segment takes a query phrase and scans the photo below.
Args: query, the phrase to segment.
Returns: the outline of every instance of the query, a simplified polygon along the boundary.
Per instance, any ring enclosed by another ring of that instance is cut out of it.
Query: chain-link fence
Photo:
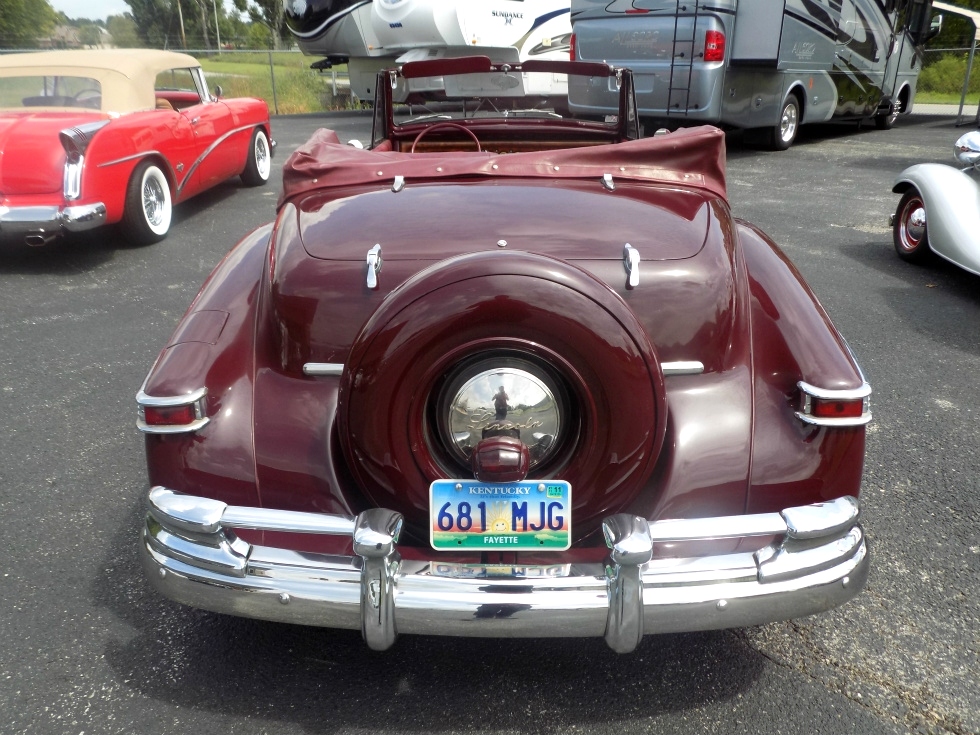
[[[265,51],[222,49],[190,49],[185,51],[200,60],[212,87],[220,84],[222,94],[229,97],[248,96],[265,99],[272,114],[295,114],[354,109],[363,106],[361,101],[351,95],[346,66],[342,65],[321,71],[310,68],[317,58],[305,55],[297,50]],[[931,48],[926,51],[915,102],[912,113],[922,115],[959,115],[963,120],[972,121],[978,113],[980,102],[980,53],[970,65],[970,47],[955,48]],[[971,66],[965,99],[961,100],[968,70]]]
[[[969,47],[961,48],[928,48],[924,54],[923,67],[919,78],[913,114],[956,115],[971,120],[977,115],[980,104],[980,54],[971,60]]]

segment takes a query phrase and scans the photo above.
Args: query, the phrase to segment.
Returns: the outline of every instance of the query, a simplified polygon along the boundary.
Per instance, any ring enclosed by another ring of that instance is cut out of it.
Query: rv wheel
[[[800,119],[800,103],[795,94],[790,94],[784,102],[779,119],[776,125],[769,130],[769,149],[779,151],[788,149],[794,142],[798,131]]]
[[[877,114],[874,119],[876,129],[881,130],[888,130],[892,128],[897,119],[899,113],[897,105],[890,105],[888,111],[883,113]]]

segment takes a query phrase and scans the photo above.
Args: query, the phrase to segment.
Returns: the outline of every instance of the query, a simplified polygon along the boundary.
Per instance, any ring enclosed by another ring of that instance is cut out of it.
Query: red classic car
[[[172,206],[237,174],[249,187],[264,184],[270,176],[273,147],[267,103],[257,99],[219,99],[211,95],[199,63],[189,55],[154,50],[102,50],[98,51],[62,51],[0,55],[0,237],[20,239],[31,245],[43,245],[65,233],[87,230],[107,223],[120,223],[126,238],[137,245],[161,241],[171,226]]]
[[[696,128],[639,139],[630,72],[600,64],[530,61],[512,67],[476,58],[406,63],[379,76],[372,145],[342,145],[334,133],[322,130],[288,159],[276,221],[251,233],[218,265],[159,356],[137,397],[152,489],[139,552],[152,586],[174,600],[209,610],[276,621],[361,630],[369,647],[384,650],[401,633],[472,636],[603,636],[616,651],[631,651],[645,634],[742,626],[824,611],[855,596],[867,581],[868,551],[858,514],[870,389],[845,342],[792,264],[761,231],[733,217],[726,199],[724,134],[712,127]],[[563,119],[518,94],[529,74],[580,74],[621,93],[619,113],[603,121]],[[390,103],[397,77],[444,77],[448,98],[415,118]]]

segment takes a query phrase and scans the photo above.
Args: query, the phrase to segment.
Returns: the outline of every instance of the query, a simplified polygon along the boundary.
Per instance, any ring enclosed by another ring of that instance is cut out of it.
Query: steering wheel
[[[483,150],[477,137],[473,131],[457,123],[451,122],[439,122],[421,131],[414,140],[410,152],[414,153],[418,142],[427,134],[435,130],[443,128],[450,128],[462,131],[470,137],[476,145],[477,153]]]
[[[71,101],[81,106],[98,108],[100,104],[101,93],[98,89],[86,88],[77,92],[71,96]]]

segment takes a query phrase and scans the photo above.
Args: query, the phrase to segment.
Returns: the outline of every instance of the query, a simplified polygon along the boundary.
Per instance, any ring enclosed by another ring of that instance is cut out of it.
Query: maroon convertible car
[[[843,339],[791,263],[761,231],[733,217],[726,199],[724,135],[710,127],[639,138],[630,71],[600,64],[530,61],[514,67],[473,58],[407,64],[379,75],[373,139],[366,150],[322,130],[288,159],[276,221],[251,233],[218,265],[162,350],[137,397],[152,489],[139,553],[153,587],[174,600],[208,610],[276,621],[361,630],[369,647],[385,650],[399,633],[465,636],[602,636],[615,651],[632,651],[645,634],[742,626],[821,612],[850,599],[866,585],[869,550],[857,516],[871,390]],[[565,119],[522,92],[531,74],[580,74],[620,92],[619,114],[600,120]],[[423,109],[392,106],[391,90],[399,78],[443,76],[447,96]]]

